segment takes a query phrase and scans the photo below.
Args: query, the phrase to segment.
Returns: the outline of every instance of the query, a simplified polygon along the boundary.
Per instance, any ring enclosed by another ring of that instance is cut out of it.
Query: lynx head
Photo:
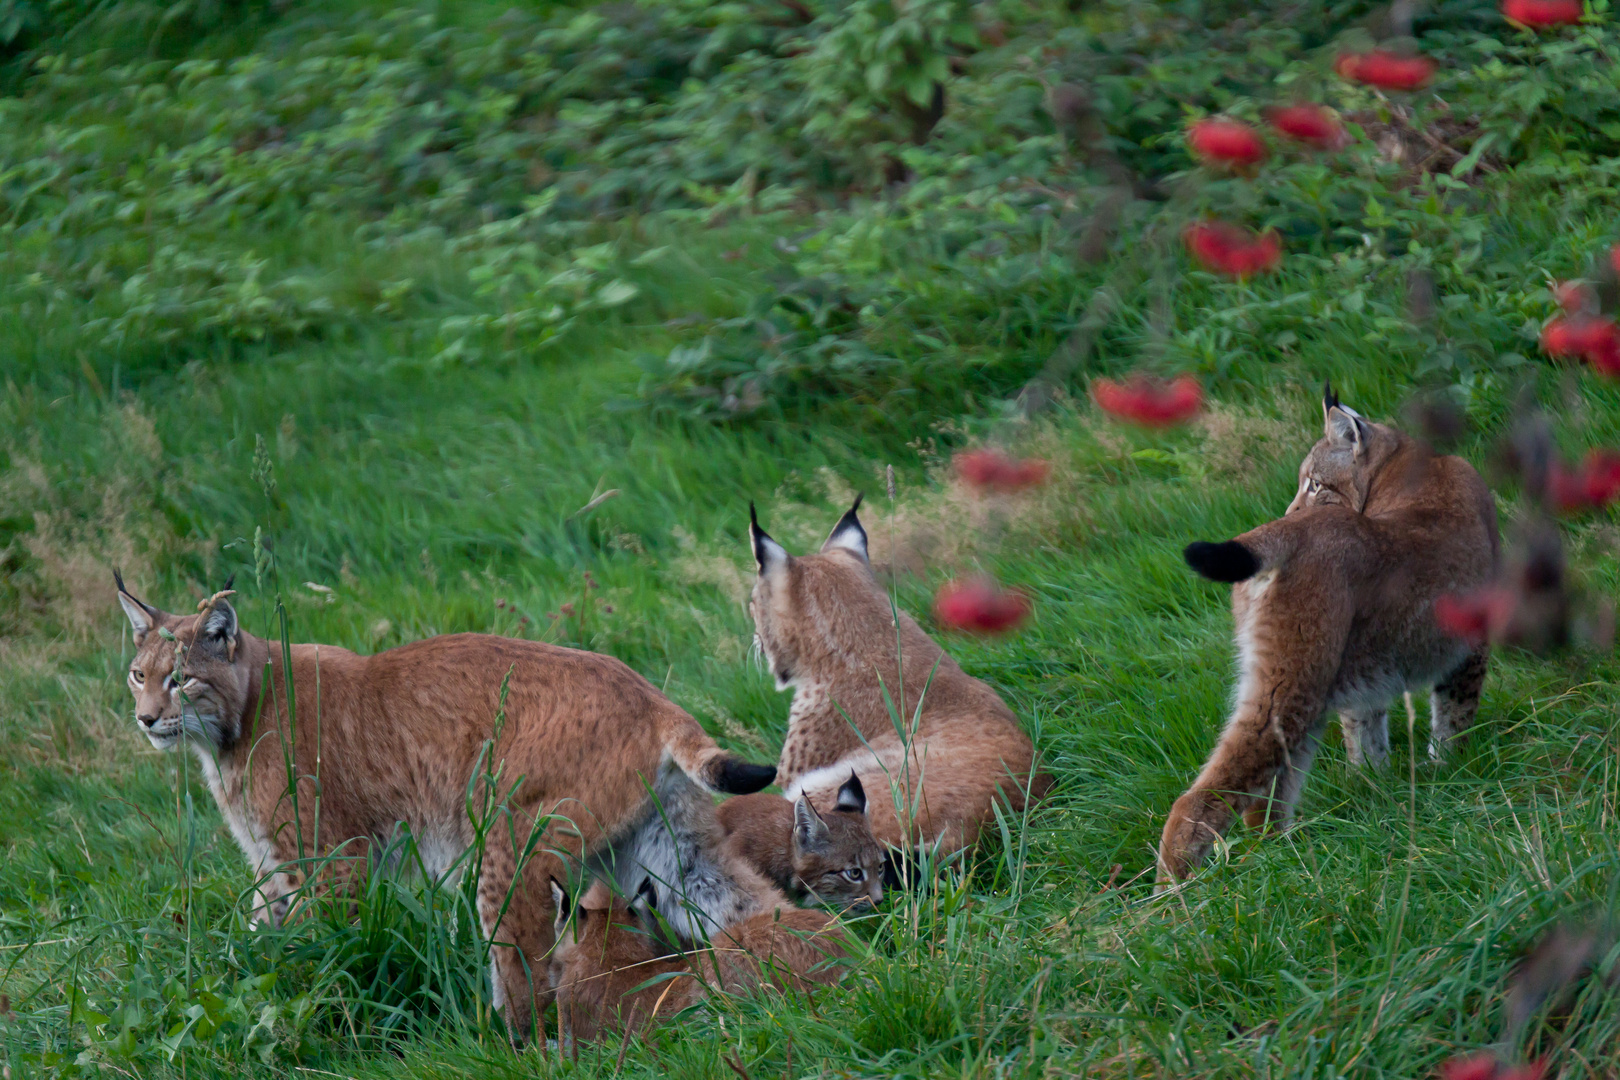
[[[574,901],[561,883],[553,876],[550,884],[555,910],[555,944],[550,956],[548,974],[553,989],[561,983],[578,981],[600,972],[639,962],[649,950],[635,914],[629,906],[617,900],[606,882],[597,879]]]
[[[1358,512],[1365,510],[1373,479],[1400,445],[1401,437],[1393,428],[1368,421],[1350,407],[1342,405],[1329,385],[1324,385],[1324,435],[1306,456],[1299,469],[1300,487],[1284,514],[1309,506],[1342,505]]]
[[[873,575],[868,556],[867,537],[857,515],[862,499],[858,495],[852,507],[841,517],[816,555],[792,556],[761,528],[751,503],[750,534],[758,571],[750,602],[757,642],[780,690],[789,688],[805,670],[826,661],[831,654],[863,655],[863,641],[893,640],[894,630],[887,597]]]
[[[198,615],[178,616],[163,612],[132,596],[116,572],[117,598],[132,626],[136,652],[126,679],[134,699],[137,724],[156,748],[173,747],[183,736],[215,754],[240,736],[240,719],[247,705],[250,670],[240,645],[237,616],[227,599],[230,586],[201,603]]]
[[[795,803],[790,856],[795,877],[821,903],[840,909],[873,907],[883,900],[882,878],[886,852],[872,833],[866,811],[866,796],[860,778],[852,771],[849,779],[841,786],[833,811],[821,815],[803,795]]]

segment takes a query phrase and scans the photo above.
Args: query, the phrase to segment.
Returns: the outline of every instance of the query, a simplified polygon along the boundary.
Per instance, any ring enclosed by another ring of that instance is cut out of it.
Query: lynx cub
[[[1368,421],[1340,403],[1329,387],[1324,398],[1325,432],[1301,465],[1299,488],[1283,517],[1225,543],[1195,543],[1186,548],[1186,561],[1205,578],[1233,583],[1233,609],[1240,670],[1234,710],[1210,760],[1187,793],[1177,800],[1163,832],[1159,857],[1160,884],[1184,878],[1199,865],[1239,813],[1253,826],[1286,825],[1299,796],[1330,709],[1339,712],[1350,762],[1381,767],[1388,755],[1387,709],[1393,697],[1414,686],[1433,686],[1430,755],[1437,758],[1474,720],[1489,653],[1441,632],[1432,613],[1437,596],[1477,588],[1493,577],[1500,551],[1493,497],[1473,467],[1456,456],[1432,457],[1422,444],[1390,427]]]
[[[720,824],[725,833],[725,851],[732,858],[753,867],[796,902],[815,902],[838,908],[874,906],[882,901],[885,850],[872,834],[866,811],[866,796],[859,777],[852,771],[848,780],[838,789],[836,801],[828,813],[818,812],[803,795],[793,803],[767,794],[733,796],[717,806]]]
[[[509,785],[522,778],[483,854],[478,903],[484,933],[492,938],[494,998],[515,1040],[530,1032],[533,1000],[549,996],[541,965],[552,946],[553,923],[546,878],[586,855],[619,867],[632,857],[659,866],[660,803],[686,806],[693,790],[751,794],[771,781],[775,769],[742,762],[719,749],[694,720],[623,663],[610,657],[521,640],[473,634],[434,637],[367,657],[331,646],[293,645],[290,654],[298,723],[290,724],[281,648],[241,630],[226,594],[215,594],[192,617],[166,614],[130,595],[119,579],[117,597],[133,628],[136,653],[127,676],[141,730],[159,749],[189,743],[230,830],[260,879],[258,918],[274,923],[284,917],[311,859],[322,885],[337,885],[366,870],[372,853],[403,823],[410,828],[428,875],[449,873],[473,839],[466,801],[486,740],[491,739],[503,680],[509,679],[505,726],[491,756]],[[683,896],[712,904],[707,920],[723,925],[755,903],[702,878],[688,882],[669,871],[656,885],[672,912]],[[534,828],[542,831],[520,876],[520,854]],[[710,805],[712,844],[720,842]]]
[[[555,947],[549,962],[549,982],[556,993],[563,1038],[589,1041],[606,1031],[630,1034],[701,1002],[709,992],[746,993],[768,984],[802,993],[815,984],[830,984],[842,978],[849,940],[825,912],[792,908],[755,915],[715,935],[710,947],[684,955],[663,953],[654,925],[658,918],[656,892],[645,882],[630,906],[618,901],[602,882],[593,883],[574,907],[562,885],[553,878],[551,888],[556,912]]]
[[[964,673],[908,615],[896,612],[871,569],[857,498],[816,555],[792,556],[761,529],[751,510],[751,539],[759,572],[750,603],[758,643],[779,688],[795,692],[777,775],[789,801],[804,795],[822,813],[834,811],[840,786],[853,771],[871,797],[867,810],[874,837],[894,849],[936,843],[947,853],[974,843],[998,799],[1015,811],[1046,788],[1047,778],[1031,775],[1034,748],[1011,711],[987,684]],[[889,714],[885,691],[910,723],[921,698],[921,713],[915,732],[902,741]]]

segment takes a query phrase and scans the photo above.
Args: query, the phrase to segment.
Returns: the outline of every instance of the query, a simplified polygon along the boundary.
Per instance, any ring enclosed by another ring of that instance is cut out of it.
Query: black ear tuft
[[[751,794],[759,791],[770,784],[775,778],[777,770],[774,766],[758,765],[731,756],[719,759],[713,787],[724,794]]]
[[[1200,542],[1189,544],[1184,551],[1184,559],[1190,567],[1206,578],[1219,582],[1234,583],[1246,580],[1259,571],[1261,564],[1257,556],[1242,544],[1235,540],[1220,543]]]
[[[755,504],[750,501],[750,537],[759,573],[764,575],[786,564],[789,558],[785,549],[767,534],[759,525]]]
[[[116,567],[112,572],[115,580],[115,584],[118,592],[128,594],[128,591],[122,578],[121,573]]]
[[[1340,402],[1338,396],[1332,389],[1330,381],[1325,380],[1323,391],[1323,406],[1324,416],[1332,409],[1339,406]]]
[[[856,772],[852,770],[850,778],[839,788],[835,805],[835,810],[843,812],[865,813],[867,804],[867,800],[863,785]]]
[[[222,588],[221,592],[229,592],[233,591],[234,581],[236,575],[234,570],[227,578]]]

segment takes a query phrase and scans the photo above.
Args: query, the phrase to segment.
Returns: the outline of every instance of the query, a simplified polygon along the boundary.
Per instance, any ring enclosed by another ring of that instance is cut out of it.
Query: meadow
[[[1620,697],[1611,647],[1497,651],[1471,738],[1439,767],[1396,709],[1387,772],[1353,771],[1331,727],[1292,832],[1267,840],[1240,828],[1193,884],[1154,896],[1154,848],[1168,808],[1199,768],[1224,720],[1233,670],[1228,593],[1182,564],[1187,541],[1228,538],[1282,512],[1320,423],[1323,379],[1365,415],[1407,423],[1414,401],[1446,399],[1468,419],[1455,448],[1493,478],[1508,535],[1528,504],[1493,463],[1502,437],[1535,404],[1565,457],[1620,443],[1620,383],[1537,348],[1557,281],[1586,276],[1611,314],[1620,162],[1620,32],[1599,0],[1580,26],[1531,32],[1472,0],[1386,6],[1344,2],[835,0],[578,4],[0,3],[0,846],[0,1060],[7,1080],[38,1076],[661,1077],[1431,1076],[1450,1057],[1490,1047],[1566,1078],[1615,1076],[1620,1009],[1598,980],[1514,1032],[1502,1008],[1517,962],[1554,925],[1611,913],[1620,884]],[[249,873],[192,763],[153,751],[135,729],[123,674],[132,650],[110,571],[153,605],[184,612],[232,576],[244,628],[370,652],[437,633],[481,630],[618,655],[747,757],[774,760],[789,704],[750,657],[748,503],[789,551],[813,549],[859,490],[877,564],[903,606],[1018,712],[1057,783],[1050,797],[937,882],[854,924],[868,948],[855,978],[812,999],[729,999],[640,1040],[514,1054],[491,1011],[461,885],[379,876],[351,919],[313,918],[263,933],[247,926]],[[1185,121],[1220,111],[1262,123],[1268,105],[1299,98],[1334,107],[1353,139],[1332,151],[1287,146],[1244,174],[1198,167],[1184,149]],[[1198,376],[1209,398],[1196,420],[1162,432],[1119,425],[1088,399],[1090,380],[1136,370]],[[1230,281],[1188,259],[1180,229],[1206,214],[1277,229],[1286,253],[1276,273]],[[928,614],[939,585],[978,572],[1026,592],[1034,615],[1005,638],[950,634]],[[1384,94],[1334,76],[1336,53],[1404,33],[1439,64],[1430,90]],[[984,497],[954,477],[952,453],[986,444],[1051,462],[1051,480],[1031,492]],[[1592,596],[1615,595],[1620,528],[1602,509],[1561,523],[1570,569]]]

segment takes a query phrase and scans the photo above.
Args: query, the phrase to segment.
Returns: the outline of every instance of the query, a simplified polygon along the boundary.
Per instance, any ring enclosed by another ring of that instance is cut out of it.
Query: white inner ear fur
[[[787,565],[789,555],[781,545],[768,536],[761,535],[755,540],[756,560],[759,565],[759,574],[764,576],[776,573]]]
[[[1329,438],[1337,442],[1351,444],[1359,451],[1363,441],[1359,418],[1353,411],[1341,406],[1337,406],[1328,412],[1326,426],[1326,433]]]
[[[118,597],[119,602],[130,622],[135,635],[139,638],[150,631],[154,625],[152,618],[149,613],[130,597],[120,593]]]
[[[823,545],[822,552],[837,549],[843,549],[854,553],[864,561],[869,561],[867,546],[867,539],[862,528],[857,524],[852,523],[835,529]]]

